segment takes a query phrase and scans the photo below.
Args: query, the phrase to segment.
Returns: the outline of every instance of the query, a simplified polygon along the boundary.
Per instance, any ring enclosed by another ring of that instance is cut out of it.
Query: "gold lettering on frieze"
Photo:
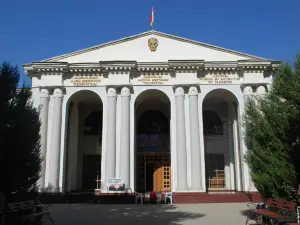
[[[166,78],[162,75],[145,75],[141,78],[138,78],[137,81],[140,82],[144,83],[145,84],[155,84],[159,85],[160,84],[164,84],[169,81],[169,78]]]
[[[95,86],[99,83],[101,82],[101,78],[98,76],[76,76],[71,79],[71,83],[75,86]]]
[[[236,75],[220,74],[217,74],[213,75],[208,75],[205,77],[199,79],[206,82],[208,82],[208,84],[230,84],[235,82],[236,81],[240,81],[240,78]]]

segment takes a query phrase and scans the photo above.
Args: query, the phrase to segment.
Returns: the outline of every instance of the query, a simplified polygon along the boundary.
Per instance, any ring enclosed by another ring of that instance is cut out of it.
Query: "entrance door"
[[[154,183],[153,190],[156,191],[170,191],[171,189],[171,176],[170,178],[171,173],[170,168],[170,164],[168,163],[156,163],[154,168],[153,183]]]

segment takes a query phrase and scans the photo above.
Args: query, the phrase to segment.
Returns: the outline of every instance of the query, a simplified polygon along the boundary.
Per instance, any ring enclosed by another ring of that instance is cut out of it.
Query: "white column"
[[[229,116],[231,119],[228,123],[228,140],[229,154],[230,172],[230,189],[235,191],[236,187],[235,183],[237,183],[236,179],[236,175],[238,174],[236,171],[237,165],[235,165],[235,160],[234,153],[235,151],[233,143],[233,127],[232,114],[230,110],[229,111]]]
[[[130,187],[130,92],[129,88],[125,87],[123,87],[121,91],[121,124],[120,151],[120,178],[122,178],[125,185],[125,189]]]
[[[78,130],[79,122],[78,111],[78,107],[77,103],[73,103],[70,107],[70,117],[68,120],[68,129],[67,138],[68,142],[67,157],[67,165],[68,163],[67,170],[67,190],[69,191],[76,190],[77,184],[76,186],[77,178],[77,168],[78,148]]]
[[[42,88],[40,94],[40,102],[41,108],[40,117],[41,127],[40,131],[41,139],[41,157],[43,161],[42,160],[41,177],[39,182],[40,186],[40,189],[44,189],[45,187],[45,176],[46,166],[47,146],[47,140],[48,122],[49,102],[50,99],[49,94],[49,90],[44,88]]]
[[[242,172],[241,169],[242,169],[241,165],[242,159],[241,161],[241,156],[239,140],[239,133],[238,124],[239,126],[237,119],[238,119],[236,111],[238,109],[234,108],[232,110],[233,123],[232,126],[232,135],[234,154],[235,175],[235,183],[236,191],[242,191],[241,182],[241,176]]]
[[[185,123],[184,102],[184,89],[181,87],[177,87],[175,91],[176,105],[176,139],[177,147],[176,145],[177,153],[177,190],[180,191],[184,191],[188,190],[187,179],[187,163],[186,144]]]
[[[107,92],[107,119],[106,144],[106,153],[105,164],[106,180],[104,186],[107,187],[107,179],[110,178],[114,178],[116,174],[115,172],[116,164],[116,96],[116,89],[114,88],[109,88]]]
[[[201,180],[201,161],[200,142],[199,129],[198,96],[198,91],[196,87],[190,87],[189,90],[189,110],[190,132],[190,139],[191,161],[191,186],[192,190],[197,191],[198,191],[202,189]]]
[[[226,146],[225,144],[224,149],[224,160],[225,168],[224,166],[225,183],[225,187],[228,191],[229,190],[231,185],[230,181],[231,181],[230,164],[230,149],[228,145]],[[228,120],[223,119],[222,121],[224,130],[224,136],[228,138],[226,139],[230,139],[228,137],[227,130],[228,132]]]
[[[205,191],[206,189],[206,181],[205,160],[205,147],[204,138],[203,121],[203,107],[202,109],[203,103],[203,99],[200,99],[198,102],[199,106],[198,104],[199,112],[198,110],[200,123],[199,127],[200,145],[201,164],[201,178],[202,190]]]
[[[52,188],[53,193],[54,192],[59,192],[59,188],[60,156],[61,134],[62,107],[63,93],[63,92],[60,88],[56,88],[54,91],[52,98],[53,102],[53,107],[52,128],[51,136],[50,153],[49,180],[48,187]]]

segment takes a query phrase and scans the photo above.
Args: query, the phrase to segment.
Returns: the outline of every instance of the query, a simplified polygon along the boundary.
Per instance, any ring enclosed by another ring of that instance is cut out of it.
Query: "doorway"
[[[138,192],[145,192],[154,191],[158,192],[171,190],[171,178],[170,174],[171,172],[170,167],[171,163],[170,142],[170,102],[167,96],[163,92],[156,90],[147,90],[139,95],[135,102],[136,112],[135,116],[136,126],[136,137],[135,141],[136,157],[136,170],[135,174],[136,180],[136,185],[135,190]]]

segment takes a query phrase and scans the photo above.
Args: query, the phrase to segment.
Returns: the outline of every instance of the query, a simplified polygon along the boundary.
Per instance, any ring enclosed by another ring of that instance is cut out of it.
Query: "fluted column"
[[[116,174],[115,172],[116,164],[116,96],[116,89],[114,88],[109,88],[107,94],[107,121],[106,142],[106,154],[105,152],[106,157],[105,164],[106,164],[105,169],[106,176],[105,187],[107,187],[106,185],[108,177],[109,178],[114,178]]]
[[[76,190],[77,188],[76,181],[77,183],[77,168],[78,148],[78,130],[79,122],[78,109],[78,105],[77,103],[73,103],[70,107],[71,112],[70,113],[68,128],[68,147],[67,151],[68,161],[67,183],[68,191]]]
[[[198,105],[198,91],[196,87],[190,87],[189,90],[189,112],[190,126],[190,130],[191,162],[191,186],[192,190],[200,190],[202,189],[201,182],[201,158],[200,145],[199,126]]]
[[[49,101],[50,99],[49,94],[49,90],[44,88],[42,90],[41,88],[40,99],[41,110],[40,115],[41,127],[40,131],[41,139],[41,157],[43,161],[42,160],[41,173],[41,177],[39,182],[40,184],[40,189],[44,189],[45,187],[45,176],[46,166],[47,146],[47,139],[48,121]]]
[[[181,87],[177,87],[175,91],[176,105],[176,135],[177,163],[177,190],[182,191],[184,191],[188,189],[187,184],[187,164],[186,143],[185,122],[184,97],[185,99],[184,93],[184,89]]]
[[[121,134],[120,147],[121,145],[120,154],[120,177],[122,178],[125,185],[125,188],[129,188],[130,182],[130,92],[129,88],[125,87],[123,87],[121,91]]]
[[[61,130],[62,110],[62,106],[63,92],[60,88],[56,88],[54,91],[52,98],[53,104],[52,128],[51,136],[50,151],[49,183],[48,186],[51,187],[53,192],[59,192],[59,185],[60,163],[60,154],[61,134]]]

